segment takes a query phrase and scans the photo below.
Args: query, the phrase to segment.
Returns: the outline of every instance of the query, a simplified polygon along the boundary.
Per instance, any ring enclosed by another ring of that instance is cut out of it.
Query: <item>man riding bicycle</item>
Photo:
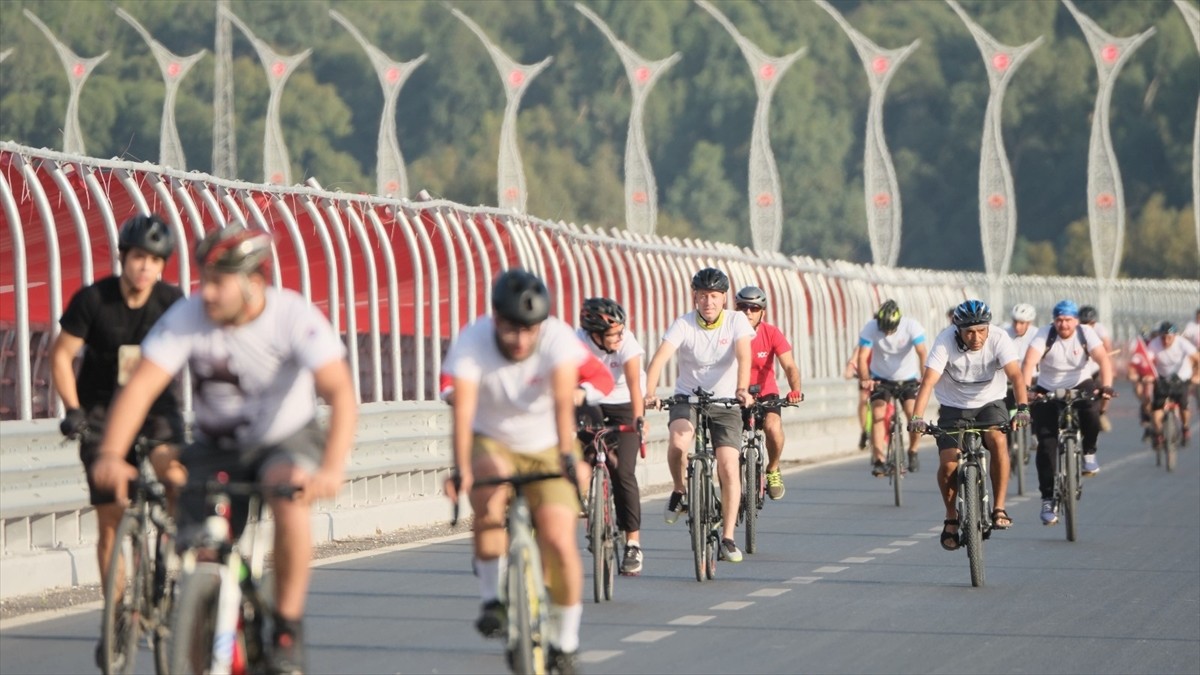
[[[88,476],[89,498],[97,519],[97,553],[101,582],[105,589],[116,529],[125,510],[113,491],[100,489],[91,478],[91,467],[98,458],[99,435],[103,433],[110,403],[133,370],[140,344],[153,325],[183,294],[180,288],[158,280],[175,248],[175,238],[168,224],[156,215],[136,215],[124,222],[119,233],[118,244],[121,272],[77,291],[59,321],[62,329],[51,350],[52,382],[67,411],[59,427],[64,435],[73,439],[90,430],[95,436],[79,438],[79,457]],[[169,469],[169,445],[178,445],[184,440],[184,424],[175,391],[168,387],[154,402],[139,432],[155,444],[150,456],[157,473],[165,477]],[[133,450],[127,446],[124,460],[132,467],[136,465]],[[78,378],[72,363],[82,350],[84,355]],[[97,665],[101,665],[101,645],[97,645]]]
[[[751,345],[752,362],[750,384],[759,386],[758,400],[777,400],[780,395],[775,373],[774,361],[778,359],[789,385],[790,390],[786,398],[789,403],[797,403],[802,400],[800,371],[793,357],[791,344],[777,327],[764,321],[767,299],[764,291],[756,286],[746,286],[737,293],[735,300],[737,310],[745,314],[755,332]],[[768,455],[768,461],[765,475],[768,495],[773,501],[782,498],[786,491],[779,466],[785,439],[780,414],[778,408],[769,408],[763,414],[763,427]]]
[[[588,485],[591,468],[578,460],[579,448],[576,436],[576,397],[580,366],[592,357],[568,324],[549,315],[551,300],[543,280],[523,269],[510,269],[495,279],[491,293],[492,316],[481,316],[461,331],[452,344],[443,363],[443,375],[449,377],[453,388],[452,436],[454,472],[446,484],[446,493],[453,503],[461,493],[467,494],[474,512],[474,565],[483,605],[475,628],[486,637],[500,637],[506,634],[507,611],[498,596],[508,545],[504,519],[510,491],[498,485],[471,489],[475,482],[521,474],[562,473],[564,477],[532,483],[525,488],[546,573],[547,588],[550,597],[549,626],[550,661],[558,672],[574,672],[582,610],[582,563],[575,535],[580,507],[576,485]]]
[[[1015,349],[1019,360],[1023,358],[1030,342],[1037,333],[1037,329],[1031,329],[1032,324],[1036,319],[1036,310],[1031,304],[1022,303],[1014,306],[1011,312],[1011,323],[1005,330],[1014,343]],[[1009,410],[1014,410],[1016,405],[1012,387],[1008,385],[1005,402]],[[1026,375],[1026,385],[1030,386],[1034,380]],[[1032,377],[1036,378],[1036,371]]]
[[[997,428],[1009,421],[1008,410],[1003,400],[1006,388],[1005,377],[1012,385],[1018,409],[1010,420],[1018,428],[1030,422],[1025,390],[1014,343],[1007,333],[991,326],[992,315],[989,306],[978,300],[967,300],[956,307],[952,325],[938,334],[929,353],[909,429],[915,433],[924,433],[930,425],[922,419],[931,394],[939,401],[938,425],[945,428],[956,422],[965,422],[982,429],[983,444],[990,452],[994,507],[991,516],[994,530],[1008,529],[1013,523],[1005,508],[1007,484],[1010,470],[1006,436]],[[956,473],[961,455],[958,442],[952,434],[938,437],[940,464],[937,478],[946,513],[940,540],[943,549],[954,551],[958,548],[959,515],[956,506]]]
[[[1098,320],[1098,312],[1094,306],[1084,305],[1079,308],[1079,321],[1080,325],[1091,327],[1100,338],[1105,351],[1111,357],[1113,353],[1113,344],[1110,331],[1105,325]],[[1111,430],[1111,424],[1106,413],[1109,400],[1103,399],[1099,405],[1101,430],[1106,432]],[[1099,373],[1100,368],[1098,362],[1094,359],[1090,359],[1088,365],[1088,375],[1094,379]]]
[[[755,333],[744,313],[724,311],[730,282],[726,273],[714,268],[705,268],[694,274],[691,285],[695,310],[677,318],[667,330],[648,367],[646,405],[652,407],[658,403],[655,393],[660,375],[668,360],[678,352],[679,371],[675,388],[676,394],[688,396],[698,387],[718,398],[737,398],[745,408],[754,403],[748,391],[751,362],[751,342]],[[710,435],[715,454],[721,495],[722,517],[721,555],[731,563],[742,562],[743,554],[734,541],[740,490],[739,457],[743,427],[741,411],[713,406],[709,411],[711,424]],[[667,524],[674,524],[685,509],[684,459],[694,440],[696,412],[688,402],[681,401],[670,407],[668,466],[674,483],[664,517]]]
[[[1163,438],[1163,411],[1167,399],[1175,401],[1179,406],[1184,445],[1190,440],[1190,414],[1187,388],[1200,382],[1200,352],[1189,342],[1180,338],[1178,328],[1173,322],[1165,321],[1159,327],[1158,336],[1146,346],[1152,358],[1158,379],[1153,381],[1152,420],[1156,448],[1162,447]]]
[[[142,360],[113,407],[92,475],[96,485],[119,492],[136,472],[123,458],[151,404],[186,365],[190,368],[194,391],[194,441],[180,456],[191,485],[201,485],[220,472],[234,481],[256,481],[265,486],[297,486],[303,489],[299,499],[273,498],[269,501],[274,520],[275,613],[271,673],[302,673],[305,669],[302,620],[310,575],[311,545],[310,504],[338,495],[355,431],[358,408],[344,345],[323,314],[296,292],[272,288],[267,274],[273,241],[269,233],[234,224],[210,232],[195,249],[201,284],[195,294],[173,306],[154,327],[142,345]],[[180,497],[181,534],[205,517],[205,494],[188,489]],[[318,427],[316,392],[331,407],[327,432]],[[247,498],[234,498],[235,534],[247,518]]]
[[[880,306],[873,319],[866,323],[860,333],[857,357],[860,387],[871,392],[873,468],[872,475],[879,477],[888,473],[884,461],[884,453],[888,443],[888,430],[885,424],[886,405],[897,398],[906,415],[913,416],[913,404],[919,385],[920,370],[926,359],[926,337],[922,326],[914,319],[903,316],[897,303],[890,298]],[[915,473],[919,468],[917,449],[919,434],[910,434],[908,453],[908,470]]]
[[[1079,323],[1080,309],[1072,300],[1063,300],[1053,307],[1053,324],[1042,327],[1030,343],[1023,362],[1023,374],[1028,377],[1038,370],[1038,383],[1031,390],[1038,395],[1062,389],[1074,389],[1087,392],[1099,391],[1103,400],[1111,399],[1113,371],[1110,359],[1099,334],[1090,327]],[[1033,410],[1033,429],[1038,441],[1036,463],[1042,500],[1041,520],[1050,526],[1059,520],[1054,507],[1054,480],[1058,430],[1058,408],[1042,404]],[[1082,475],[1093,475],[1100,470],[1096,459],[1097,441],[1101,429],[1099,403],[1094,401],[1078,407],[1083,454]],[[1099,365],[1099,385],[1093,380],[1089,363],[1093,361]]]
[[[608,298],[591,298],[584,301],[581,309],[578,335],[585,346],[609,368],[614,381],[613,391],[599,401],[598,407],[590,407],[589,415],[595,421],[626,425],[642,425],[644,418],[644,401],[642,361],[644,350],[633,333],[626,326],[626,312],[621,305]],[[636,474],[636,464],[642,440],[638,433],[620,433],[618,439],[613,486],[613,495],[618,528],[625,533],[626,548],[620,570],[620,574],[635,576],[641,574],[644,558],[640,542],[640,491]]]

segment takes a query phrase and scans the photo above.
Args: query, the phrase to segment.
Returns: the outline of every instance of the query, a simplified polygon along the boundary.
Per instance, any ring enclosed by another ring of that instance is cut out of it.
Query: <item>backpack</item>
[[[1046,339],[1043,353],[1040,360],[1044,360],[1050,349],[1058,338],[1058,333],[1052,326]],[[1078,340],[1084,351],[1085,355],[1090,356],[1086,341],[1081,330],[1082,326],[1078,326],[1075,333]]]

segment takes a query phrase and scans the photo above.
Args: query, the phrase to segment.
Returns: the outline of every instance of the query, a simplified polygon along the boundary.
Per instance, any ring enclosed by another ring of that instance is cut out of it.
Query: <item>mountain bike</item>
[[[1160,437],[1155,439],[1154,447],[1156,455],[1156,466],[1163,466],[1165,458],[1165,467],[1168,472],[1174,472],[1177,453],[1182,444],[1182,418],[1179,404],[1175,399],[1174,394],[1179,393],[1183,396],[1187,395],[1187,384],[1176,377],[1174,378],[1161,378],[1155,382],[1155,388],[1162,387],[1166,389],[1169,395],[1165,397],[1163,408],[1163,414],[1161,426],[1162,432]]]
[[[743,439],[740,456],[741,494],[737,523],[744,526],[746,549],[746,553],[751,554],[757,551],[757,514],[764,507],[766,495],[766,449],[763,423],[765,412],[798,405],[777,397],[764,400],[756,399],[754,405],[746,409],[744,417]],[[756,397],[761,390],[758,385],[752,385],[749,389],[749,393]]]
[[[203,486],[184,488],[204,490],[209,514],[193,537],[184,532],[186,547],[181,553],[180,587],[172,631],[171,675],[191,673],[230,674],[266,672],[269,664],[265,634],[272,607],[264,591],[270,585],[264,578],[265,547],[256,544],[256,527],[262,517],[265,499],[275,497],[294,498],[302,489],[294,486],[264,486],[259,483],[230,481],[227,473],[220,472]],[[235,539],[232,497],[250,496],[250,518],[240,539]],[[249,543],[244,551],[241,541]]]
[[[687,502],[688,523],[694,562],[695,575],[698,582],[714,579],[721,535],[722,511],[719,491],[714,481],[715,467],[715,453],[709,438],[710,406],[723,406],[729,408],[739,404],[737,398],[717,398],[697,386],[691,395],[679,394],[666,400],[671,404],[689,404],[696,413],[696,426],[693,452],[688,455],[687,476]]]
[[[591,437],[585,447],[584,453],[593,467],[591,483],[586,507],[588,548],[593,557],[593,589],[595,602],[611,601],[614,594],[615,579],[620,557],[619,547],[622,536],[617,526],[612,477],[609,464],[616,460],[616,435],[622,433],[640,433],[640,426],[624,424],[588,424],[580,426],[580,431]]]
[[[174,549],[175,527],[168,513],[165,488],[157,478],[149,456],[156,442],[139,435],[133,447],[139,472],[136,480],[131,482],[130,504],[117,527],[105,585],[101,635],[101,669],[107,675],[133,672],[140,636],[146,635],[154,655],[156,674],[165,675],[169,670],[168,654],[169,622],[175,586],[169,575]],[[84,430],[85,438],[99,440],[95,431]]]
[[[983,444],[982,432],[994,427],[977,427],[966,421],[958,420],[948,426],[929,426],[926,432],[936,437],[955,436],[961,452],[956,473],[956,506],[959,520],[958,535],[960,545],[967,550],[972,586],[981,587],[985,585],[984,541],[990,538],[992,529],[989,463],[989,454]],[[998,427],[1005,434],[1011,429],[1007,423]]]
[[[1061,513],[1066,525],[1066,537],[1068,541],[1076,542],[1078,523],[1078,502],[1082,495],[1082,434],[1078,417],[1078,406],[1089,405],[1096,399],[1094,393],[1071,389],[1060,390],[1035,396],[1034,403],[1038,405],[1059,405],[1057,446],[1054,491],[1054,506],[1056,513]]]
[[[875,380],[875,390],[890,392],[885,404],[883,421],[888,435],[888,441],[884,461],[885,472],[894,491],[894,502],[897,507],[902,506],[902,484],[903,476],[906,472],[906,425],[900,421],[903,406],[897,406],[896,402],[902,399],[906,383]]]

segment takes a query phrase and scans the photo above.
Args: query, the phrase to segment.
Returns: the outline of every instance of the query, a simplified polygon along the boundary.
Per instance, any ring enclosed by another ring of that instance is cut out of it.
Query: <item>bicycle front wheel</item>
[[[1166,469],[1169,473],[1175,470],[1176,457],[1180,442],[1180,436],[1181,432],[1180,421],[1177,411],[1171,410],[1164,415],[1163,422],[1164,449]]]
[[[604,601],[605,568],[605,511],[607,504],[607,467],[601,462],[594,467],[590,490],[588,518],[588,527],[589,547],[592,551],[593,565],[593,587],[594,601],[598,603]]]
[[[192,572],[182,582],[172,625],[170,672],[175,675],[198,674],[208,672],[212,663],[214,648],[216,615],[223,569],[218,563],[199,563]]]
[[[748,449],[744,454],[742,465],[742,493],[741,508],[744,522],[746,551],[750,555],[756,552],[758,484],[761,461],[758,449],[753,447]]]
[[[901,483],[904,470],[903,460],[904,452],[904,446],[903,435],[898,426],[898,422],[893,418],[894,428],[891,435],[889,445],[889,462],[891,467],[892,481],[894,492],[894,502],[896,507],[900,507],[902,503],[902,490]]]
[[[541,596],[530,550],[522,547],[520,552],[509,560],[508,577],[508,596],[509,622],[516,622],[510,628],[511,667],[514,673],[542,675],[545,671],[545,659],[543,633],[541,622]]]
[[[149,569],[152,558],[142,520],[136,510],[126,512],[118,526],[109,563],[109,571],[105,586],[101,642],[101,669],[106,675],[132,673],[137,652],[152,575]]]
[[[706,522],[707,508],[706,500],[707,490],[703,483],[705,473],[702,459],[697,458],[692,460],[688,470],[688,503],[687,507],[689,531],[693,553],[695,575],[698,582],[704,582],[705,576],[706,540],[708,535]]]
[[[983,587],[985,580],[983,546],[983,532],[982,509],[983,489],[979,467],[975,465],[968,465],[962,468],[960,489],[963,508],[963,512],[959,513],[961,538],[967,550],[969,561],[971,581],[974,587]]]
[[[1080,469],[1080,459],[1078,439],[1069,437],[1063,441],[1063,452],[1065,456],[1065,469],[1063,493],[1061,497],[1061,504],[1065,520],[1067,540],[1073,542],[1077,539],[1077,501],[1079,493]]]
[[[1027,426],[1009,432],[1010,473],[1016,477],[1018,495],[1025,495],[1024,471],[1025,455],[1028,451],[1027,445],[1029,436]]]

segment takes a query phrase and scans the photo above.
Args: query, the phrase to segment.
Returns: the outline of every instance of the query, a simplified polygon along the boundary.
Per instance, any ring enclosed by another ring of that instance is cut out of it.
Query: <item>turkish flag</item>
[[[1156,380],[1158,376],[1154,363],[1154,359],[1149,352],[1146,343],[1139,337],[1135,339],[1135,343],[1130,360],[1130,366],[1133,367],[1140,377],[1154,377]]]

